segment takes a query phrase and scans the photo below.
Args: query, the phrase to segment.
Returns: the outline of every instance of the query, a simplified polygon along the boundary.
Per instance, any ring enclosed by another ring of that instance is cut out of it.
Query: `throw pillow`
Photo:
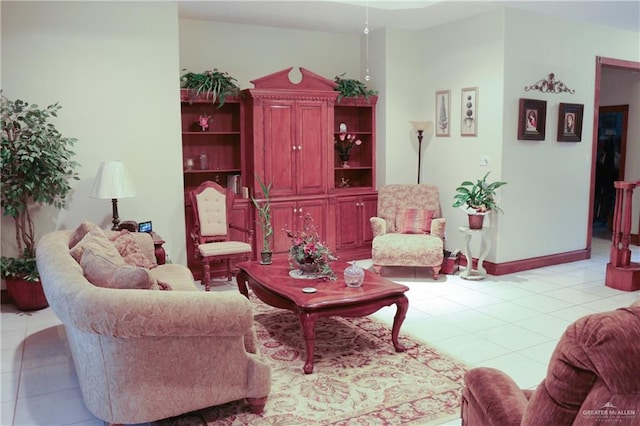
[[[399,233],[410,234],[429,234],[434,211],[429,210],[406,208],[398,208],[396,211],[396,228]]]
[[[108,238],[102,229],[98,227],[95,227],[88,232],[79,242],[70,249],[70,253],[75,260],[80,263],[83,254],[85,250],[90,249],[96,254],[102,255],[110,259],[117,264],[124,264],[125,262],[112,242]]]
[[[100,254],[95,254],[91,248],[84,250],[80,264],[88,281],[97,286],[109,288],[122,289],[151,289],[155,282],[145,269],[132,266],[114,263],[113,260]]]
[[[108,239],[112,241],[119,253],[127,264],[148,269],[154,268],[158,266],[156,262],[149,259],[144,253],[142,249],[133,236],[128,230],[123,230]]]
[[[69,243],[69,248],[73,248],[79,241],[81,241],[84,236],[93,229],[98,227],[97,225],[89,221],[83,221],[76,229],[71,236]]]

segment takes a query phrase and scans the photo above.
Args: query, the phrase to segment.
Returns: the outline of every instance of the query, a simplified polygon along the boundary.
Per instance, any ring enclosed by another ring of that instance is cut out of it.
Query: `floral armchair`
[[[393,184],[384,186],[379,190],[378,207],[378,217],[369,218],[373,230],[372,257],[375,272],[380,273],[382,266],[406,266],[429,267],[433,268],[433,278],[438,279],[443,260],[444,244],[445,219],[441,217],[441,210],[439,202],[439,191],[437,187],[429,184]]]

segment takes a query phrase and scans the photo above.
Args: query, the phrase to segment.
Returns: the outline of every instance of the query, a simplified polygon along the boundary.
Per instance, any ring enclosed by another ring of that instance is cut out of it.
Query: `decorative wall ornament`
[[[442,90],[436,92],[436,137],[450,137],[450,90]]]
[[[573,94],[575,93],[575,90],[570,89],[561,81],[555,81],[555,73],[550,73],[547,79],[542,79],[532,85],[525,87],[525,91],[533,90],[537,90],[543,93],[554,93],[556,94],[566,92]]]
[[[478,126],[478,87],[472,87],[470,88],[463,88],[461,91],[461,136],[477,136]]]

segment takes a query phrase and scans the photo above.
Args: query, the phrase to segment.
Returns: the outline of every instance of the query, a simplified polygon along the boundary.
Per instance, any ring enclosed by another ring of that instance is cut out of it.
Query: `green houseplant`
[[[338,86],[334,89],[340,93],[337,99],[337,102],[340,102],[343,97],[358,97],[362,96],[366,99],[369,99],[369,97],[377,95],[377,91],[370,89],[363,83],[355,79],[350,79],[344,78],[345,72],[339,76],[336,76],[334,80],[337,85]]]
[[[35,286],[40,284],[35,258],[35,245],[36,241],[33,216],[31,210],[34,205],[50,205],[60,209],[66,207],[67,197],[71,190],[70,179],[78,179],[75,169],[79,164],[72,160],[74,154],[72,148],[77,139],[63,137],[50,121],[61,107],[56,103],[45,108],[20,100],[11,101],[2,94],[2,116],[1,165],[2,187],[1,204],[3,216],[11,217],[15,224],[15,237],[19,257],[1,257],[1,276],[6,279],[9,293],[18,307],[24,310],[29,310],[27,306],[20,306],[20,302],[12,289],[13,284]]]
[[[217,100],[219,104],[218,108],[223,106],[226,98],[229,96],[237,96],[240,92],[240,88],[237,83],[237,80],[225,72],[221,72],[216,67],[212,70],[208,70],[201,73],[186,72],[187,70],[183,69],[184,74],[181,76],[180,81],[181,88],[188,89],[192,97],[203,95],[213,103]]]
[[[264,201],[260,202],[252,196],[251,199],[258,213],[258,220],[256,221],[262,229],[262,240],[261,263],[264,264],[272,264],[272,259],[271,240],[273,233],[273,228],[271,218],[271,202],[270,193],[272,185],[270,182],[267,186],[259,177],[257,179],[260,185],[262,193],[264,197]]]
[[[456,189],[457,194],[454,197],[453,207],[459,207],[464,209],[469,215],[469,224],[471,229],[478,229],[482,228],[482,222],[485,214],[491,211],[503,212],[495,201],[496,190],[508,183],[503,181],[487,182],[487,179],[490,172],[487,172],[482,179],[478,179],[475,183],[471,181],[464,181]]]

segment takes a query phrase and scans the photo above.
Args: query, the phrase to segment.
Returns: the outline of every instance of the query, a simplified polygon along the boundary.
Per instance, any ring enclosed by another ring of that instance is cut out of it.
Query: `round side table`
[[[486,277],[487,273],[483,266],[483,263],[491,248],[491,242],[489,238],[486,238],[487,232],[491,229],[484,227],[481,229],[471,229],[465,226],[460,226],[459,231],[465,235],[465,243],[464,256],[465,254],[467,264],[465,268],[461,273],[461,278],[469,280],[481,280]],[[477,235],[480,239],[480,247],[481,253],[478,259],[477,265],[477,269],[473,269],[473,259],[471,253],[470,244],[472,237]]]

